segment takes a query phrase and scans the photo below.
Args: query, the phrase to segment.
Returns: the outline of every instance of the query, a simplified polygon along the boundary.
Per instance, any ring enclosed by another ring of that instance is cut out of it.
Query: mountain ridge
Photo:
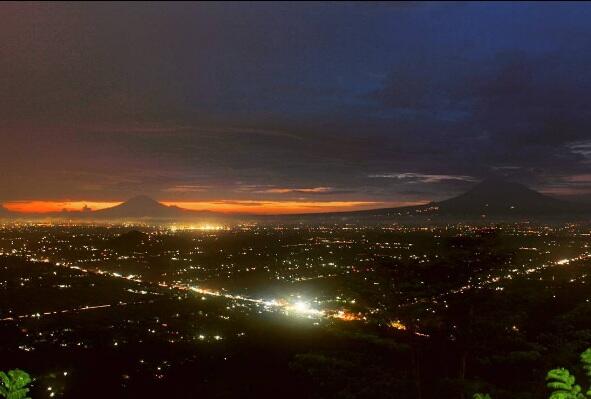
[[[439,209],[440,213],[459,214],[506,215],[539,215],[557,213],[565,213],[580,212],[588,209],[583,205],[577,204],[547,196],[519,183],[507,181],[496,178],[490,178],[482,181],[467,191],[452,198],[434,203]]]
[[[502,218],[527,217],[556,217],[591,216],[591,206],[583,204],[570,202],[548,196],[529,188],[525,185],[496,178],[489,178],[478,183],[465,192],[445,200],[432,202],[424,205],[365,210],[284,215],[247,215],[219,213],[205,210],[201,211],[185,209],[177,206],[167,206],[145,195],[139,195],[115,206],[94,211],[76,212],[58,212],[50,214],[38,214],[38,216],[77,218],[84,220],[112,220],[133,219],[144,220],[148,219],[173,220],[188,220],[196,218],[212,218],[228,220],[245,219],[271,220],[318,219],[323,217],[332,218],[356,218],[361,219],[368,217],[372,219],[400,217],[424,217],[429,218],[438,217],[470,220],[476,217],[498,217]],[[20,216],[0,205],[0,216],[11,218]],[[29,217],[35,214],[25,214]]]
[[[333,213],[334,216],[348,217],[357,215],[361,216],[366,215],[374,218],[381,217],[410,217],[415,218],[423,216],[427,218],[446,218],[454,220],[471,220],[489,217],[504,219],[522,218],[529,217],[568,218],[586,216],[591,216],[591,205],[576,203],[554,198],[538,192],[520,183],[507,181],[497,178],[489,178],[478,183],[465,192],[444,200],[431,202],[423,205]]]
[[[103,218],[162,218],[179,217],[190,211],[174,206],[167,206],[145,195],[139,195],[134,197],[133,197],[122,203],[112,207],[106,208],[91,212],[91,216],[97,216]]]

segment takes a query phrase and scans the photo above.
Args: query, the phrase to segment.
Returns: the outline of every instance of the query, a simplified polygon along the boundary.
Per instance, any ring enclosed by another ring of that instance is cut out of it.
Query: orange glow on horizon
[[[86,207],[92,210],[97,210],[111,207],[119,204],[122,202],[96,201],[57,201],[35,200],[33,201],[10,201],[3,204],[5,208],[12,212],[25,213],[43,213],[60,212],[64,210],[71,211],[83,211]]]
[[[209,211],[225,213],[266,214],[266,215],[277,214],[289,214],[333,212],[361,210],[388,207],[402,206],[419,204],[423,204],[426,202],[414,203],[392,203],[369,201],[284,201],[230,200],[220,200],[218,201],[163,201],[162,203],[169,206],[175,206],[186,209],[200,211]]]
[[[184,209],[198,211],[208,211],[224,213],[259,214],[293,214],[349,211],[391,207],[419,205],[427,203],[427,201],[405,202],[348,201],[281,201],[249,200],[223,200],[201,201],[167,201],[160,202],[167,206],[176,206]],[[24,200],[20,201],[10,201],[3,204],[9,211],[20,213],[45,213],[60,212],[64,210],[72,212],[79,212],[89,209],[94,211],[111,207],[121,204],[121,201],[77,201]]]

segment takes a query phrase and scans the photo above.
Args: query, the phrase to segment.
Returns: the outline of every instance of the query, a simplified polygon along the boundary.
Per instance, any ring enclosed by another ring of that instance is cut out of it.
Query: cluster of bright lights
[[[179,226],[175,225],[171,226],[170,229],[173,233],[174,232],[181,230],[187,230],[210,231],[218,231],[225,230],[229,229],[227,227],[222,225],[208,224],[201,224],[197,225]]]
[[[285,310],[289,312],[289,311],[293,311],[297,314],[309,316],[324,316],[324,311],[312,308],[312,306],[307,302],[301,300],[289,305],[285,306]]]
[[[313,317],[322,317],[326,315],[324,311],[313,308],[310,303],[303,300],[299,300],[293,303],[288,302],[284,300],[278,300],[274,299],[270,300],[257,299],[245,297],[238,295],[234,295],[192,286],[187,289],[200,294],[223,297],[230,299],[251,302],[271,308],[279,309],[284,311],[288,314],[291,312],[298,315]],[[186,289],[183,285],[175,285],[173,288]],[[347,318],[343,318],[343,320],[347,320]]]
[[[332,314],[331,317],[344,321],[354,321],[361,320],[365,319],[365,318],[358,314],[353,313],[343,310],[336,311],[338,312]]]
[[[391,321],[388,325],[392,328],[403,331],[407,329],[406,325],[404,325],[401,321],[397,320],[393,320],[395,321]]]
[[[220,225],[204,224],[202,225],[191,226],[190,225],[189,230],[195,230],[210,231],[214,231],[225,230],[226,228],[227,227]]]

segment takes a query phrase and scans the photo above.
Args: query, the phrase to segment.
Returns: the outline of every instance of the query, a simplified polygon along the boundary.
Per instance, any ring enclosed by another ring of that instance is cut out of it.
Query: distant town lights
[[[175,232],[179,230],[187,230],[210,231],[216,231],[225,230],[229,229],[227,227],[222,225],[208,224],[201,224],[197,225],[179,226],[174,225],[170,227],[171,232]]]

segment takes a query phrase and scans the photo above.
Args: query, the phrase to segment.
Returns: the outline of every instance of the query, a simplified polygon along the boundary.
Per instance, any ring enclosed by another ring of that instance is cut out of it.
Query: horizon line
[[[423,205],[433,201],[429,200],[405,201],[327,201],[285,200],[224,200],[188,201],[154,200],[160,204],[169,207],[175,207],[192,212],[205,211],[227,214],[240,214],[261,215],[342,212]],[[12,200],[0,204],[7,210],[13,213],[27,215],[65,213],[83,213],[105,210],[124,204],[128,201],[93,201],[71,200]]]

